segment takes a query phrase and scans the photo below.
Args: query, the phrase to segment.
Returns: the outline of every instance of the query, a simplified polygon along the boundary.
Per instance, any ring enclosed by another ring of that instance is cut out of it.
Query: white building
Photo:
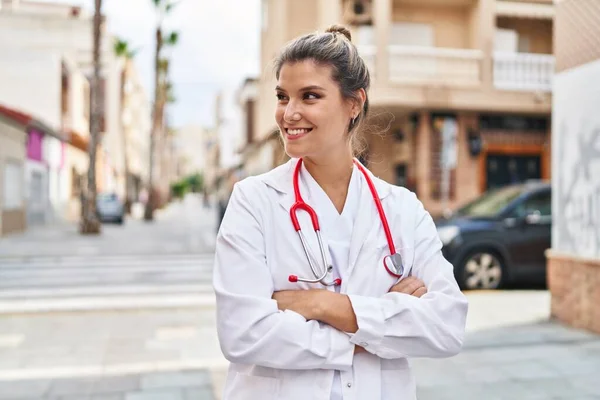
[[[187,176],[204,171],[205,167],[206,153],[206,145],[205,141],[207,136],[206,129],[200,126],[192,125],[186,125],[177,130],[176,143],[180,160],[181,171],[180,171],[183,176]]]
[[[89,88],[88,79],[92,74],[93,45],[92,16],[80,7],[55,3],[40,3],[18,0],[0,0],[2,5],[0,9],[0,50],[3,56],[0,62],[0,103],[6,103],[27,113],[33,114],[49,124],[53,129],[81,136],[85,141],[89,136]],[[113,52],[113,38],[104,34],[102,42],[102,91],[104,96],[102,125],[103,137],[100,158],[103,163],[98,172],[98,189],[124,194],[124,157],[121,136],[121,76],[123,61],[116,58]],[[60,190],[50,191],[55,209],[63,209],[73,196],[71,188],[76,185],[72,182],[74,165],[65,165],[60,174],[61,182],[51,183]],[[82,144],[79,156],[71,154],[76,159],[65,162],[78,165],[78,170],[84,168],[82,157],[85,148]],[[69,158],[70,152],[65,151],[65,159]]]

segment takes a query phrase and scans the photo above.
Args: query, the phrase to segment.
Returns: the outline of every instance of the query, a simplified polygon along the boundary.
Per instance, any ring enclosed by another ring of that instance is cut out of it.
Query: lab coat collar
[[[293,174],[298,158],[293,158],[265,175],[264,180],[265,184],[282,194],[280,201],[280,203],[284,208],[289,209],[295,203],[295,199],[293,187]],[[367,169],[367,172],[374,183],[380,199],[382,200],[390,194],[390,185],[384,181],[376,177]],[[310,194],[306,192],[302,192],[302,195],[307,204]],[[365,188],[368,192],[368,186],[365,185]]]

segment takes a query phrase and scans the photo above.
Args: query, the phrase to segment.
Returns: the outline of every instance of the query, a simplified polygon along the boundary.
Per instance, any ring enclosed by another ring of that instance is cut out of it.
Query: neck
[[[327,157],[320,158],[308,157],[302,158],[307,170],[315,180],[329,195],[331,190],[338,190],[343,189],[347,190],[351,178],[353,167],[353,157],[351,151],[344,151],[337,154],[328,154]]]

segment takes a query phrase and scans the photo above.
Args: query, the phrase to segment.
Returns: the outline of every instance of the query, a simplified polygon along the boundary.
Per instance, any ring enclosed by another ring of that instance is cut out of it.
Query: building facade
[[[4,113],[0,113],[0,236],[21,232],[26,228],[25,174],[27,133],[22,123],[20,123],[11,116]]]
[[[600,102],[600,11],[600,2],[593,0],[565,0],[557,2],[555,39],[556,69],[553,110],[553,163],[552,167],[553,215],[552,249],[547,253],[548,263],[548,279],[551,296],[551,311],[553,316],[571,325],[600,333],[600,114],[597,109]]]
[[[285,43],[298,35],[324,29],[333,23],[342,23],[351,29],[356,44],[372,75],[372,87],[370,93],[371,117],[363,134],[367,150],[362,157],[374,173],[385,180],[414,190],[432,214],[438,214],[471,200],[490,188],[524,180],[550,178],[550,125],[552,77],[554,66],[552,35],[554,12],[553,0],[510,1],[504,0],[422,0],[309,0],[301,3],[290,0],[263,0],[261,64],[255,122],[256,141],[270,147],[274,166],[280,162],[281,150],[273,116],[275,80],[270,62]]]
[[[3,56],[0,60],[0,102],[10,104],[27,113],[34,114],[48,123],[53,129],[77,136],[75,142],[89,138],[89,83],[93,70],[92,15],[81,7],[60,3],[45,3],[22,0],[2,0],[0,11],[0,50]],[[102,141],[98,156],[103,163],[97,167],[97,186],[99,191],[109,191],[124,195],[125,179],[124,152],[122,130],[122,74],[125,61],[116,57],[113,51],[113,40],[102,26],[103,37],[101,43],[101,76],[100,89],[102,97],[101,135]],[[62,174],[63,181],[56,185],[61,189],[54,202],[60,201],[60,209],[67,215],[75,214],[69,205],[73,196],[74,167],[80,174],[83,164],[79,153],[74,154],[74,160],[65,159],[71,154],[68,150],[64,161],[67,165]]]

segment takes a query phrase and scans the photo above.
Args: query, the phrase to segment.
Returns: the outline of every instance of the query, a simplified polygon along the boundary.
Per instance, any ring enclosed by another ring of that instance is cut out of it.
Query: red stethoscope
[[[288,279],[292,282],[320,283],[326,286],[337,286],[341,285],[341,279],[335,279],[330,282],[325,281],[327,274],[332,271],[333,266],[328,264],[320,232],[320,228],[318,218],[316,213],[312,207],[305,203],[301,195],[298,181],[302,163],[302,159],[299,159],[296,165],[293,177],[293,185],[295,197],[295,203],[290,209],[290,214],[293,225],[299,236],[306,256],[315,279],[309,279],[301,278],[296,275],[290,275]],[[354,163],[363,175],[368,185],[380,216],[380,219],[384,229],[390,253],[383,260],[383,264],[387,272],[391,275],[397,278],[402,277],[404,270],[401,254],[397,253],[395,247],[386,216],[384,211],[376,189],[366,169],[354,158]],[[313,261],[314,259],[303,234],[296,214],[299,209],[306,211],[312,220],[312,224],[318,240],[324,270],[321,273]]]

